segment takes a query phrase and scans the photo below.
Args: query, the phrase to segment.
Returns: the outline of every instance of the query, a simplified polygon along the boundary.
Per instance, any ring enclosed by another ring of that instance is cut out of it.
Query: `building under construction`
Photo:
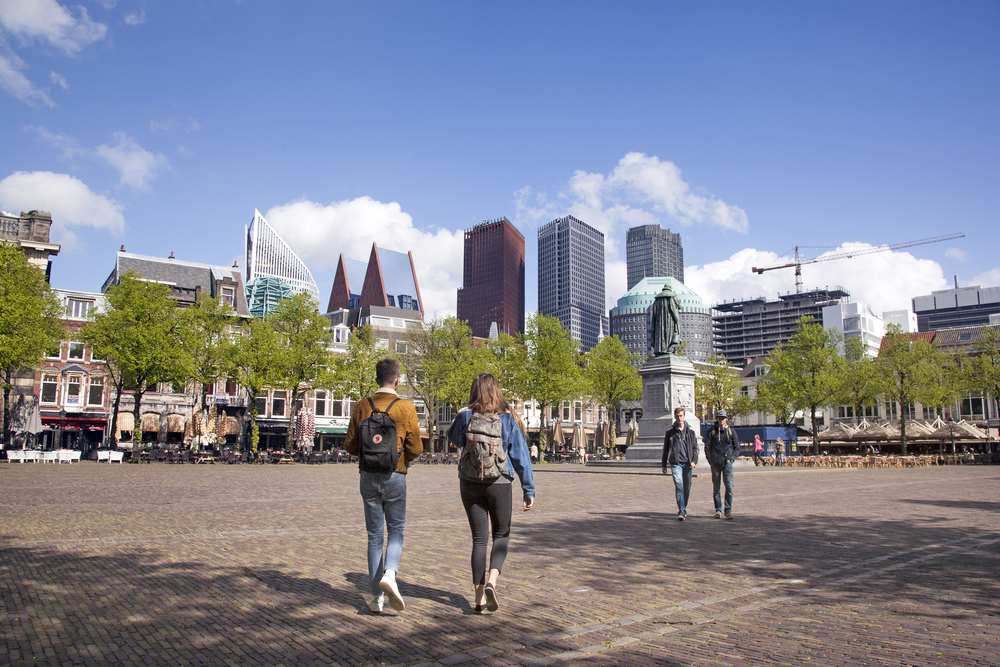
[[[797,321],[804,316],[812,316],[817,322],[822,323],[823,307],[849,302],[849,293],[840,286],[784,295],[775,301],[768,301],[761,297],[745,300],[716,304],[713,308],[713,344],[715,352],[724,357],[736,367],[742,368],[754,358],[767,354],[779,344],[785,342],[798,330]]]

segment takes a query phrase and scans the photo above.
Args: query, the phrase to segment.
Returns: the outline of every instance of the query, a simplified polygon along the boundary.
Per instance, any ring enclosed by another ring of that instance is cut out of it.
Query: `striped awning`
[[[240,426],[239,422],[236,418],[228,415],[225,419],[224,431],[224,435],[239,435],[240,431]]]
[[[160,421],[160,415],[155,413],[147,413],[142,416],[142,431],[147,433],[159,431]]]
[[[184,433],[185,427],[185,419],[183,415],[177,414],[170,414],[167,419],[167,432],[174,433]]]
[[[117,427],[119,432],[130,432],[134,430],[134,415],[130,412],[119,412],[117,420]]]

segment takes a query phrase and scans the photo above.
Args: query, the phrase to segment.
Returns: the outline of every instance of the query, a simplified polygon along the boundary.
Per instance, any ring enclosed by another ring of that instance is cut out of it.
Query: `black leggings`
[[[508,548],[512,507],[512,485],[499,483],[491,484],[464,480],[460,481],[461,497],[468,517],[473,539],[471,562],[474,585],[483,585],[486,580],[486,551],[490,533],[488,524],[492,525],[493,546],[490,556],[490,569],[502,570]]]

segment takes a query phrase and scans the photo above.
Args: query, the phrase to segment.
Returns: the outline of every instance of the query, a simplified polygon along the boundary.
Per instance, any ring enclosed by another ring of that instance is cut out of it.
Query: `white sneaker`
[[[384,595],[378,595],[380,596],[372,598],[369,604],[370,611],[373,613],[381,613],[383,609],[384,599]]]
[[[386,572],[380,582],[379,587],[388,597],[388,601],[391,607],[397,611],[403,611],[405,608],[405,604],[400,594],[396,583],[394,574]]]

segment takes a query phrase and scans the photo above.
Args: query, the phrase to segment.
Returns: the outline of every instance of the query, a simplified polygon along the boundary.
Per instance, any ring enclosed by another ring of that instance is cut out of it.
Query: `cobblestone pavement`
[[[515,511],[511,552],[498,588],[501,611],[479,616],[471,610],[470,538],[452,466],[416,466],[409,476],[406,538],[399,581],[408,609],[377,616],[367,611],[364,527],[356,468],[349,466],[109,465],[86,462],[70,465],[0,464],[0,664],[262,665],[381,664],[571,665],[1000,665],[1000,468],[980,467],[884,470],[769,469],[736,474],[735,520],[713,520],[710,478],[695,478],[689,521],[677,522],[670,479],[649,471],[611,471],[569,466],[538,466],[538,506],[530,513]]]

